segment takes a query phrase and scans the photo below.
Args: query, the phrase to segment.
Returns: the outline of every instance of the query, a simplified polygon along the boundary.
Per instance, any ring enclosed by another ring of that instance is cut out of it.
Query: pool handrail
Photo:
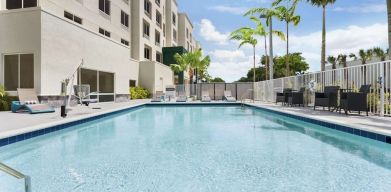
[[[31,187],[31,180],[30,176],[23,174],[16,170],[0,162],[0,171],[2,171],[18,179],[24,179],[25,183],[25,192],[32,192]]]

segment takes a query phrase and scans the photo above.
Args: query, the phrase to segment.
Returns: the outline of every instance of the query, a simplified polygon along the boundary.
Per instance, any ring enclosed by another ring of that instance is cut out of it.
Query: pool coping
[[[148,106],[239,106],[241,105],[284,116],[300,120],[317,125],[319,125],[331,129],[374,140],[389,144],[391,144],[391,136],[378,133],[371,131],[363,130],[363,128],[322,120],[318,120],[304,115],[301,116],[277,110],[246,103],[232,102],[229,103],[225,102],[202,102],[192,103],[188,102],[184,103],[156,103],[148,102],[119,108],[79,117],[74,117],[57,122],[53,122],[24,128],[7,135],[0,139],[0,147],[1,147],[29,139],[61,130],[77,125],[93,121],[124,112],[139,109]]]

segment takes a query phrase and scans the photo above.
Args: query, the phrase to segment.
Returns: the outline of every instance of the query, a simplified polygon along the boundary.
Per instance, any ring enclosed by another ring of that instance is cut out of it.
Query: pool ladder
[[[31,187],[31,178],[27,175],[25,175],[6,165],[0,162],[0,171],[2,171],[18,179],[24,179],[25,185],[25,192],[32,192]]]

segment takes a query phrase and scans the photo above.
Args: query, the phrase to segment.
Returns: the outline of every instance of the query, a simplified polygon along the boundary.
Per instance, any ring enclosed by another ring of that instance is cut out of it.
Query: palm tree
[[[339,54],[341,55],[338,55],[337,60],[339,65],[340,65],[344,68],[348,67],[347,66],[347,55],[343,54]]]
[[[321,57],[321,70],[323,71],[325,70],[326,56],[326,9],[327,5],[333,4],[337,1],[335,0],[306,0],[313,5],[318,7],[322,7],[323,11],[322,22],[322,40]]]
[[[273,58],[274,58],[273,51],[273,17],[277,17],[278,14],[277,14],[276,10],[262,7],[258,8],[255,8],[251,9],[243,15],[246,16],[258,14],[260,18],[265,18],[266,20],[266,26],[270,27],[269,28],[269,60],[268,58],[269,64],[269,75],[270,79],[273,79],[274,72],[273,67],[274,63]]]
[[[356,55],[357,54],[351,53],[349,54],[349,58],[353,59],[355,61],[358,59]]]
[[[254,34],[255,35],[256,35],[264,37],[265,41],[265,53],[266,57],[265,64],[266,74],[265,76],[267,81],[268,78],[269,62],[267,51],[267,36],[270,35],[269,32],[267,32],[260,19],[259,19],[255,17],[250,17],[251,20],[255,23],[256,27],[252,29]],[[285,40],[285,36],[284,36],[283,32],[276,30],[272,30],[272,34],[276,35],[283,40]]]
[[[372,58],[373,54],[373,50],[369,49],[365,51],[366,50],[361,49],[360,48],[359,53],[360,61],[361,59],[363,65],[367,64],[368,61]]]
[[[385,61],[387,56],[387,52],[385,52],[382,48],[378,47],[374,47],[376,48],[373,48],[373,52],[375,56],[379,58],[381,61]]]
[[[248,27],[244,27],[240,28],[231,33],[230,38],[232,40],[236,40],[240,42],[239,47],[237,48],[241,48],[243,45],[248,44],[252,46],[253,48],[253,90],[255,87],[256,77],[255,73],[256,57],[256,46],[258,43],[257,39],[254,37],[255,35],[254,31],[255,32],[252,28]]]
[[[289,24],[292,23],[293,23],[294,26],[297,26],[300,22],[301,17],[297,15],[295,15],[296,4],[292,4],[292,6],[290,7],[281,6],[277,7],[276,8],[277,13],[280,20],[285,22],[286,24],[286,34],[287,38],[286,45],[286,53],[287,57],[286,58],[286,76],[289,76],[290,72],[289,65]]]
[[[189,52],[182,54],[175,53],[174,58],[176,60],[177,64],[171,64],[170,66],[172,70],[176,73],[182,72],[190,68],[191,69],[195,69],[196,71],[196,82],[198,82],[198,77],[206,77],[207,75],[207,68],[209,67],[210,63],[210,57],[208,56],[203,57],[203,55],[201,49],[198,49],[193,52]]]
[[[332,56],[328,56],[327,60],[328,62],[328,63],[332,64],[332,69],[335,70],[336,69],[337,59],[336,57]]]

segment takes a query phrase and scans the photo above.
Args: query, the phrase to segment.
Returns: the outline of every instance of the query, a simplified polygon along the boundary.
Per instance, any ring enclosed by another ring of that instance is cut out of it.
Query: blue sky
[[[188,13],[196,29],[194,33],[195,37],[199,40],[205,53],[211,56],[212,60],[211,66],[208,72],[213,76],[217,76],[221,77],[227,81],[234,81],[245,75],[252,65],[250,58],[252,54],[250,47],[237,48],[237,42],[229,41],[228,36],[230,32],[240,27],[247,26],[251,26],[252,23],[241,14],[250,8],[257,7],[270,7],[272,0],[177,0],[181,11]],[[327,40],[327,55],[337,55],[340,53],[348,54],[352,52],[355,53],[362,48],[371,48],[375,46],[387,48],[387,31],[386,0],[338,0],[335,4],[327,8],[327,29],[328,33]],[[321,22],[322,10],[305,3],[301,3],[298,8],[297,14],[301,16],[301,23],[296,27],[292,26],[290,31],[291,37],[291,52],[302,52],[307,61],[310,65],[310,71],[318,71],[320,68]],[[284,54],[284,42],[276,40],[274,45],[275,51],[278,55]],[[284,30],[284,24],[275,20],[275,29]],[[257,54],[260,55],[264,54],[263,48],[264,46],[261,42],[257,49]]]

